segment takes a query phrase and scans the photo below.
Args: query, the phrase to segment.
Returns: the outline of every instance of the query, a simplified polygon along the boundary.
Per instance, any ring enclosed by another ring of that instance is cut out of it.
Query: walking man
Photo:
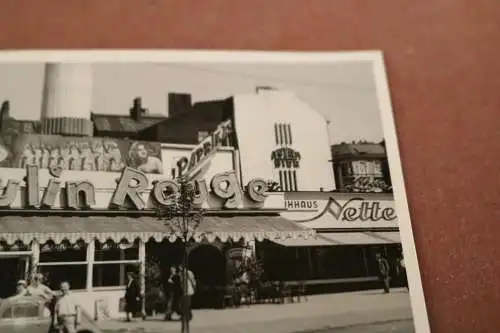
[[[376,254],[376,258],[378,265],[378,271],[379,278],[383,285],[384,293],[389,293],[390,291],[390,285],[389,287],[390,279],[390,267],[388,262],[385,258],[381,257],[383,256],[379,253]]]
[[[127,273],[128,281],[125,293],[125,304],[126,320],[131,321],[130,313],[132,316],[133,319],[140,310],[140,289],[138,284],[136,281],[132,272]]]
[[[165,287],[166,305],[165,320],[169,321],[172,320],[172,314],[175,312],[180,314],[179,307],[179,301],[181,292],[180,279],[176,268],[173,264],[170,268],[169,275]]]
[[[60,286],[61,291],[61,295],[56,302],[54,311],[53,322],[53,327],[60,333],[77,333],[77,327],[80,322],[80,308],[76,303],[74,298],[70,292],[70,286],[68,282],[62,282]]]
[[[407,291],[409,290],[407,276],[405,262],[404,257],[402,252],[398,262],[398,264],[400,269],[402,282],[403,282],[403,286],[405,287]]]
[[[188,321],[191,321],[193,317],[191,305],[191,301],[196,289],[196,280],[194,275],[191,270],[181,265],[179,270],[180,278],[181,285],[183,294],[181,300],[181,314],[183,317],[187,315]],[[186,275],[185,272],[187,272],[187,281],[184,280]],[[187,289],[183,289],[187,286]]]

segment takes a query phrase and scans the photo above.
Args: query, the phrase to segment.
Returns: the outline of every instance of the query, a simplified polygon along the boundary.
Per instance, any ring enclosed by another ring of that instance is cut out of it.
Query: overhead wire
[[[235,77],[242,77],[254,80],[265,80],[300,86],[305,86],[317,88],[328,89],[338,88],[354,90],[359,91],[357,92],[363,91],[376,92],[374,87],[348,85],[341,83],[330,83],[306,81],[287,78],[282,78],[267,76],[260,76],[243,72],[237,71],[226,70],[218,68],[203,68],[194,66],[190,66],[183,64],[166,63],[160,64],[154,64],[160,66],[169,67],[212,74],[223,75]]]

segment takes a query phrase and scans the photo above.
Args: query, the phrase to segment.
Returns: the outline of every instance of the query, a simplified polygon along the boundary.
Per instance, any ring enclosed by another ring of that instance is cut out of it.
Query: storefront
[[[316,230],[316,236],[305,240],[283,240],[265,241],[257,243],[257,253],[261,256],[272,279],[295,281],[308,281],[313,291],[357,289],[378,287],[376,283],[377,266],[375,260],[375,254],[380,253],[386,256],[390,262],[395,276],[396,274],[396,261],[401,254],[400,250],[401,240],[399,235],[397,218],[392,194],[372,193],[299,192],[285,194],[285,204],[287,211],[280,214],[287,219],[294,221],[303,226]],[[276,270],[276,262],[285,260],[289,262],[283,265],[284,269]],[[396,277],[393,281],[395,285],[401,283]]]
[[[161,256],[163,265],[180,263],[179,240],[155,215],[155,207],[165,203],[164,191],[173,185],[171,174],[183,170],[181,160],[192,155],[194,151],[192,146],[171,145],[146,142],[122,142],[116,139],[86,138],[67,138],[59,136],[33,135],[11,135],[9,139],[3,138],[3,148],[9,150],[10,159],[3,161],[0,203],[0,265],[10,269],[0,271],[2,297],[13,295],[16,279],[29,277],[32,272],[42,272],[53,289],[63,280],[69,281],[82,306],[89,312],[112,317],[120,316],[120,300],[123,296],[127,270],[140,273],[142,290],[146,290],[150,258]],[[222,284],[228,251],[235,248],[253,248],[256,241],[313,237],[314,231],[300,226],[280,216],[279,212],[284,210],[284,193],[263,193],[262,180],[256,179],[241,184],[233,148],[222,148],[215,152],[211,152],[210,159],[198,166],[196,182],[199,191],[198,204],[208,211],[193,238],[195,244],[190,247],[190,265],[202,286]],[[100,146],[106,146],[105,152],[110,152],[114,148],[123,155],[131,151],[145,150],[150,158],[144,158],[133,165],[130,159],[111,159],[103,154],[98,156],[108,158],[107,164],[86,169],[76,165],[85,165],[85,159],[76,157],[61,165],[64,155],[56,156],[66,145],[79,146],[79,153],[88,146],[98,155]],[[120,174],[109,169],[114,165],[125,167]],[[38,160],[36,152],[32,154],[34,149],[40,149],[42,154]],[[44,149],[51,149],[45,162]],[[213,269],[207,269],[207,261]],[[50,164],[57,159],[59,164]]]

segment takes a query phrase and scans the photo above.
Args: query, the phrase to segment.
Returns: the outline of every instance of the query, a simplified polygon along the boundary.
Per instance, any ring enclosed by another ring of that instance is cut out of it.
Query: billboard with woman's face
[[[163,174],[163,168],[161,158],[161,143],[153,142],[135,141],[106,138],[78,137],[66,137],[54,135],[22,134],[8,134],[0,135],[0,167],[9,168],[24,168],[28,165],[36,165],[41,169],[47,169],[54,166],[61,166],[63,170],[109,172],[121,172],[124,167],[128,166],[149,174]]]

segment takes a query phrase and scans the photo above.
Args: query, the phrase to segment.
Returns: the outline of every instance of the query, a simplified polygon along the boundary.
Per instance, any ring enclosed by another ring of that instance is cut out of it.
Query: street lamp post
[[[170,189],[168,193],[164,193],[167,204],[159,207],[157,211],[159,219],[163,220],[170,232],[180,238],[182,242],[183,252],[183,268],[181,272],[182,278],[182,287],[183,295],[181,304],[182,308],[182,320],[181,333],[189,333],[189,313],[186,300],[188,289],[188,243],[195,235],[196,230],[203,219],[205,210],[195,206],[195,200],[197,195],[194,183],[186,177],[180,177],[177,182],[179,188]]]

